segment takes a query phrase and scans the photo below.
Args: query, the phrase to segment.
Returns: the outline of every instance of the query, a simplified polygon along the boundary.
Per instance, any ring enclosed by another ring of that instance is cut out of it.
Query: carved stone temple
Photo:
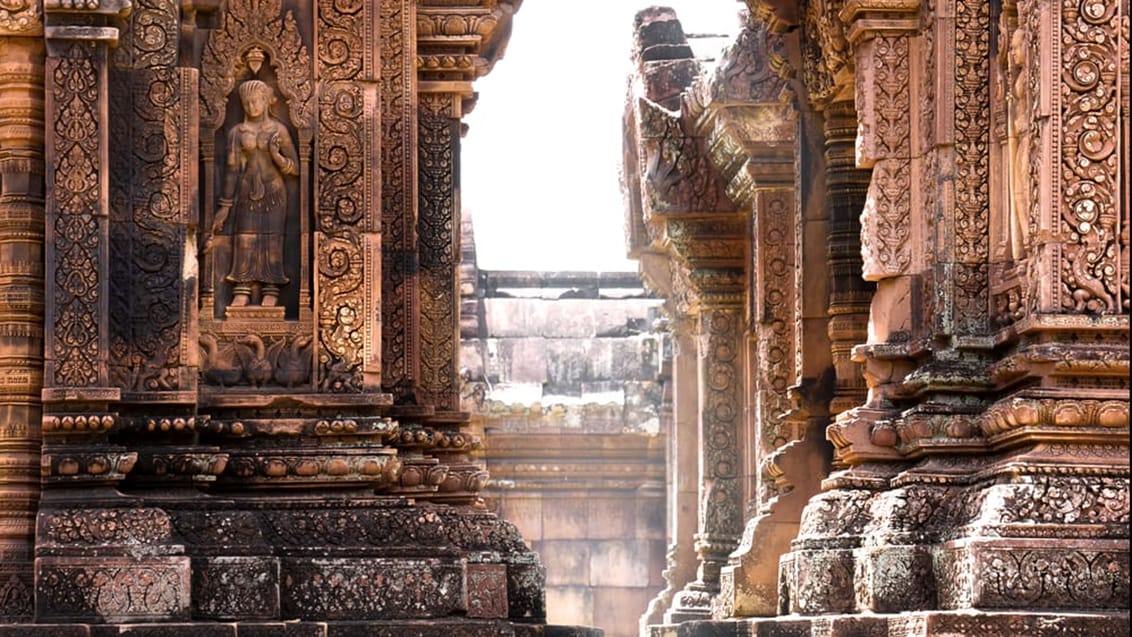
[[[523,636],[596,634],[588,629],[546,626],[543,567],[512,525],[487,512],[480,495],[488,475],[472,456],[480,441],[459,409],[459,163],[462,116],[474,105],[473,81],[488,72],[505,49],[518,0],[3,0],[0,11],[0,635],[57,637],[122,634],[169,637]]]
[[[641,617],[642,635],[653,637],[790,637],[1121,636],[1129,634],[1129,139],[1129,2],[1125,0],[746,0],[738,35],[711,65],[694,58],[675,12],[657,6],[636,14],[633,76],[624,111],[624,177],[630,248],[650,289],[664,296],[675,345],[672,364],[675,452],[669,455],[669,484],[695,480],[695,493],[670,492],[667,586]]]

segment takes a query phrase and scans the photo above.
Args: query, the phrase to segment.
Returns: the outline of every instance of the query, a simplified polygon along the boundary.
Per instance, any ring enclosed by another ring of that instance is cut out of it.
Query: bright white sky
[[[621,124],[632,45],[634,14],[650,4],[641,0],[526,0],[514,18],[514,28],[506,53],[487,76],[475,82],[479,103],[465,121],[470,126],[462,146],[462,206],[473,217],[478,266],[488,270],[637,271],[636,262],[625,258],[624,215],[619,179],[622,134]],[[674,8],[686,34],[735,34],[739,25],[738,13],[744,4],[737,0],[675,0],[655,3]],[[726,40],[691,42],[698,55],[715,56]]]

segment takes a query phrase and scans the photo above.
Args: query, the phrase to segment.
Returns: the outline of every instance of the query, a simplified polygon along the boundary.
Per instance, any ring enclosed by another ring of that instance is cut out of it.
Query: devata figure
[[[261,306],[277,306],[281,286],[290,282],[285,273],[283,253],[287,200],[284,177],[298,174],[297,155],[286,126],[269,115],[269,108],[275,101],[274,90],[262,81],[253,79],[242,82],[238,89],[245,119],[228,132],[225,182],[211,231],[215,235],[219,232],[234,208],[231,268],[225,279],[234,285],[231,306],[246,306],[258,299]]]

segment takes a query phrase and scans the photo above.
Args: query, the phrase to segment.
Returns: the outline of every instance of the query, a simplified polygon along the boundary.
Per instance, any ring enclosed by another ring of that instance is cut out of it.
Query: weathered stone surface
[[[387,619],[440,617],[467,610],[464,564],[439,560],[371,558],[355,558],[346,559],[286,558],[281,561],[281,607],[284,616],[328,620]]]
[[[190,561],[188,557],[41,557],[37,561],[36,596],[36,619],[58,622],[68,621],[128,623],[138,621],[154,621],[188,619],[190,612]]]
[[[193,559],[192,590],[193,613],[195,617],[218,620],[229,619],[272,619],[280,616],[280,566],[278,558],[263,556],[250,557],[212,557]]]

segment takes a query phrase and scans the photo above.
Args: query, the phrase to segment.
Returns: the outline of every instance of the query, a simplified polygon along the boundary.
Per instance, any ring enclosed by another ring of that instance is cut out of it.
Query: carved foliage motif
[[[737,539],[743,527],[738,478],[739,461],[737,439],[737,430],[741,409],[740,338],[739,331],[740,321],[738,308],[724,309],[703,309],[701,313],[702,399],[701,416],[703,431],[704,478],[706,486],[701,494],[701,532],[717,536],[733,536]]]
[[[1003,523],[1042,524],[1104,524],[1127,525],[1129,521],[1129,485],[1127,479],[1104,478],[1087,478],[1075,476],[1037,476],[1025,478],[1024,484],[1012,485],[999,521]]]
[[[105,621],[124,616],[166,618],[187,616],[188,596],[187,567],[126,563],[105,558],[106,564],[95,566],[72,566],[64,564],[45,564],[40,567],[37,579],[37,598],[38,616],[64,619],[98,617]]]
[[[49,66],[49,82],[57,116],[54,122],[52,151],[57,159],[52,172],[53,186],[50,190],[49,209],[53,212],[54,262],[47,265],[54,275],[54,330],[51,355],[55,359],[49,383],[58,386],[95,386],[99,384],[99,362],[105,355],[99,340],[99,306],[102,296],[99,265],[100,223],[97,214],[100,210],[100,184],[103,178],[100,156],[100,123],[97,110],[100,97],[97,43],[84,41],[74,41],[59,45],[60,50],[53,66]]]
[[[456,157],[458,152],[459,124],[452,111],[452,94],[422,95],[418,123],[419,201],[418,236],[421,292],[420,297],[420,388],[427,400],[440,408],[455,408],[457,399],[455,392],[457,379],[456,359],[457,341],[455,288],[452,283],[457,274],[458,248],[458,234],[453,234],[458,221],[455,201]]]
[[[505,565],[489,564],[469,564],[467,568],[468,616],[483,618],[505,618],[508,614],[506,571]]]
[[[911,200],[911,168],[909,64],[909,37],[905,35],[875,37],[869,42],[859,58],[861,67],[858,72],[857,93],[858,118],[857,159],[859,165],[875,164],[867,198],[861,215],[863,268],[866,278],[872,280],[898,275],[906,271],[911,262],[910,228]]]
[[[879,35],[869,40],[859,60],[856,107],[858,114],[858,164],[885,158],[908,158],[910,154],[910,117],[911,109],[909,85],[910,73],[909,62],[910,40],[907,35]]]
[[[413,122],[415,112],[411,86],[415,73],[414,63],[407,54],[411,29],[408,0],[381,0],[381,131],[383,143],[381,156],[382,220],[382,380],[387,389],[402,395],[413,380],[412,361],[415,355],[414,312],[416,293],[413,276],[415,269],[415,227],[411,222],[415,201],[416,158],[412,141],[416,133]]]
[[[378,199],[373,166],[368,165],[370,139],[375,139],[373,105],[369,105],[358,81],[366,79],[369,32],[367,16],[375,9],[362,2],[320,2],[318,8],[317,68],[322,87],[319,99],[317,170],[318,188],[316,218],[321,238],[317,251],[319,337],[321,341],[318,360],[322,389],[337,392],[354,392],[362,390],[362,376],[367,332],[372,332],[377,317],[369,314],[365,285],[368,268],[376,268],[365,248],[363,233],[372,229],[374,216],[366,202]]]
[[[138,545],[159,543],[169,537],[171,530],[170,518],[158,509],[136,509],[72,510],[53,511],[43,515],[40,521],[41,545],[55,544],[72,546],[118,544]]]
[[[195,99],[194,76],[176,69],[179,7],[172,0],[143,0],[136,3],[113,56],[112,80],[117,89],[112,94],[111,136],[113,147],[122,151],[111,153],[111,279],[110,284],[111,382],[125,390],[173,390],[181,388],[178,367],[183,364],[181,349],[182,321],[184,224],[193,205],[190,166],[195,165],[195,148],[185,134],[193,123],[188,110]]]
[[[1128,552],[1112,553],[1105,551],[1055,549],[1051,550],[1029,550],[1017,548],[980,550],[977,558],[982,567],[977,577],[978,607],[1035,608],[1118,608],[1128,595]]]
[[[796,367],[797,327],[795,316],[796,287],[795,214],[793,198],[790,193],[767,192],[758,194],[754,211],[757,243],[756,308],[759,378],[755,381],[758,389],[759,447],[760,458],[796,438],[798,434],[784,418],[791,405],[787,397],[787,388],[796,383],[798,371]],[[764,470],[760,478],[760,501],[765,503],[777,494],[775,482]]]
[[[990,87],[986,80],[990,73],[990,36],[991,28],[989,5],[984,2],[962,1],[956,3],[954,74],[955,95],[954,128],[955,149],[954,214],[954,260],[958,265],[954,281],[955,314],[956,330],[960,333],[979,333],[985,331],[988,302],[988,277],[990,201],[989,162],[990,120]]]
[[[1127,18],[1119,14],[1119,1],[1062,0],[1061,7],[1063,48],[1060,75],[1061,137],[1060,179],[1057,183],[1057,205],[1061,219],[1061,232],[1067,236],[1061,268],[1062,308],[1069,311],[1097,313],[1122,311],[1118,279],[1119,235],[1123,230],[1117,189],[1119,184],[1120,96],[1118,81],[1121,73],[1119,45]]]

